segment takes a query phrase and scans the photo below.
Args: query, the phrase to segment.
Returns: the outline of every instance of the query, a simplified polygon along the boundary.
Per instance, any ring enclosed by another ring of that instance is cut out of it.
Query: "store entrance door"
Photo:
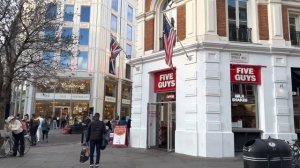
[[[165,150],[169,152],[174,151],[175,149],[175,141],[176,119],[176,103],[174,102],[158,102],[156,103],[148,103],[148,111],[147,132],[147,144],[148,148],[164,149]]]
[[[54,115],[55,117],[59,117],[60,121],[62,117],[63,116],[70,115],[70,107],[68,106],[55,106],[54,109]],[[59,122],[59,127],[61,127],[61,122]]]

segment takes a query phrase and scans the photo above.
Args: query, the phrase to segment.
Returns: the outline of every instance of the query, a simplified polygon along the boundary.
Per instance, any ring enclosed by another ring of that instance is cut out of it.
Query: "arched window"
[[[163,34],[163,15],[165,15],[168,19],[171,24],[174,28],[176,31],[177,19],[177,10],[175,2],[172,0],[165,0],[162,4],[161,6],[159,18],[159,37],[159,50],[163,50],[164,49]]]

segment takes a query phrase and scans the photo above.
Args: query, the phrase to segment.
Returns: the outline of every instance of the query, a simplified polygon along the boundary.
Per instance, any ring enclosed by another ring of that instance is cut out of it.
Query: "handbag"
[[[82,148],[82,149],[80,153],[80,162],[82,163],[86,162],[89,158],[89,156],[90,152],[89,147],[86,147]]]

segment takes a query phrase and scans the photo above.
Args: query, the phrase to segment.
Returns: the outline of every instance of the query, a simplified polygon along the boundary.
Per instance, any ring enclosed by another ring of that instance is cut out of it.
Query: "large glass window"
[[[52,63],[54,56],[54,52],[52,51],[45,51],[43,54],[43,63],[47,65],[50,65]]]
[[[128,6],[127,11],[127,20],[131,22],[133,22],[133,8],[130,6]]]
[[[62,37],[63,41],[67,41],[71,39],[72,37],[73,31],[72,33],[72,28],[66,28],[66,27],[62,29],[61,39]]]
[[[251,29],[247,27],[248,23],[247,8],[248,8],[247,4],[247,0],[228,0],[228,13],[229,33],[229,40],[234,41],[238,41],[251,42]]]
[[[132,40],[132,26],[128,25],[127,26],[127,40],[133,41]]]
[[[80,21],[83,22],[90,22],[90,6],[81,6],[81,10]]]
[[[298,24],[300,24],[296,21],[299,20],[299,16],[290,14],[289,19],[290,34],[291,44],[294,45],[300,45],[300,31],[296,31],[298,30]]]
[[[257,85],[249,84],[231,84],[231,97],[232,123],[232,127],[239,128],[258,128],[258,124],[257,103]]]
[[[132,46],[129,44],[127,44],[126,47],[126,54],[128,59],[130,59],[132,54]]]
[[[112,0],[112,9],[115,9],[113,10],[118,11],[118,0]]]
[[[64,21],[73,21],[74,13],[74,5],[65,5],[64,12]]]
[[[117,22],[118,20],[117,16],[113,15],[111,15],[111,30],[115,32],[117,32]]]
[[[78,61],[78,65],[77,69],[80,70],[87,70],[88,64],[88,52],[86,51],[81,51],[79,52]]]
[[[71,57],[70,53],[66,51],[62,51],[61,53],[60,60],[60,64],[62,68],[68,68],[70,66],[71,62]]]
[[[45,32],[44,36],[46,39],[50,39],[55,38],[55,29],[52,27],[48,27],[47,29],[46,27],[44,34]]]
[[[49,3],[48,5],[47,3],[47,8],[45,16],[47,20],[51,20],[56,18],[57,14],[57,5],[53,3]]]
[[[81,28],[83,29],[80,29],[79,35],[80,33],[79,44],[82,45],[88,45],[89,43],[89,29]]]

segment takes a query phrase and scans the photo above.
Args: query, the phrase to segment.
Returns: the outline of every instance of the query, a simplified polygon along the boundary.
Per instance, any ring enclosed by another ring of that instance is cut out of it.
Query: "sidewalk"
[[[243,168],[243,163],[240,157],[235,158],[219,159],[205,158],[193,157],[155,150],[138,149],[128,148],[114,148],[108,147],[106,150],[102,151],[101,163],[102,168],[186,168]],[[80,135],[63,135],[57,131],[52,131],[51,138],[48,144],[46,143],[40,143],[37,147],[31,148],[28,154],[21,158],[18,157],[14,158],[8,158],[0,159],[0,168],[72,168],[89,168],[89,162],[83,163],[79,163],[79,156],[81,148],[80,143]],[[58,140],[55,143],[54,140]]]

